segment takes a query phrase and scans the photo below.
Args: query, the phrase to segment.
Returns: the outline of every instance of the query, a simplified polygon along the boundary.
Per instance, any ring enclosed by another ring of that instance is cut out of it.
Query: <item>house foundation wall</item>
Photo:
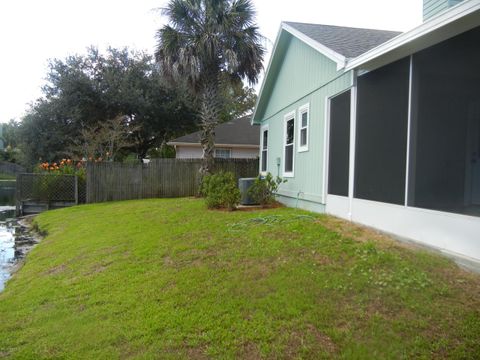
[[[319,213],[326,213],[325,205],[316,202],[303,199],[281,195],[277,195],[277,200],[285,206],[293,208],[297,208],[314,212]]]
[[[458,255],[480,262],[480,218],[476,217],[403,206],[358,199],[351,199],[351,209],[349,208],[350,198],[327,195],[326,213],[383,231],[390,234],[428,246],[452,255]]]

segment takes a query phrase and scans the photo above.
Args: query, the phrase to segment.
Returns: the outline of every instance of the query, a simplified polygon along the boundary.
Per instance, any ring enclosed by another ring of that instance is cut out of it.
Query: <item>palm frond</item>
[[[258,80],[258,75],[263,68],[262,63],[265,52],[263,40],[255,23],[255,10],[251,0],[171,0],[163,10],[163,14],[169,18],[169,23],[157,32],[157,45],[156,58],[165,72],[188,79],[193,88],[198,88],[196,82],[204,81],[207,76],[224,71],[246,79],[253,84]]]

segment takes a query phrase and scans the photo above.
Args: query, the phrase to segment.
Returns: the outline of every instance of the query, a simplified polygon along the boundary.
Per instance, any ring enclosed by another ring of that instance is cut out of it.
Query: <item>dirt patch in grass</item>
[[[323,353],[332,356],[339,350],[336,345],[329,336],[328,336],[311,324],[307,324],[306,329],[301,331],[294,331],[290,334],[290,338],[287,344],[284,354],[286,358],[301,358],[301,350],[308,347],[312,353],[318,354]]]
[[[238,359],[242,359],[257,360],[262,359],[262,357],[257,345],[255,343],[251,342],[246,342],[240,346],[240,348],[236,355],[237,360]]]
[[[479,275],[475,273],[471,273],[459,268],[452,266],[449,267],[443,267],[436,270],[437,273],[440,278],[445,280],[451,288],[456,289],[461,293],[468,302],[475,303],[480,303],[480,279]],[[479,310],[480,312],[480,305]]]
[[[189,359],[196,360],[205,360],[210,358],[205,354],[205,350],[200,348],[196,348],[188,347],[186,351],[188,360]]]
[[[109,262],[95,264],[94,267],[93,265],[89,271],[85,273],[85,276],[87,276],[101,273],[107,269],[112,263],[113,265],[113,261],[109,261]]]
[[[417,255],[418,251],[425,251],[433,255],[438,257],[439,261],[445,260],[442,256],[415,244],[405,243],[394,239],[386,234],[376,230],[331,216],[325,216],[315,222],[330,230],[334,231],[347,238],[364,243],[373,241],[378,248],[383,250],[402,249],[412,250],[407,252],[402,252],[402,257],[412,259]],[[469,272],[454,265],[454,263],[448,264],[446,262],[445,266],[435,266],[431,275],[447,284],[455,289],[461,290],[465,298],[471,299],[477,304],[480,298],[480,278],[478,274]]]
[[[54,267],[50,269],[43,274],[47,275],[55,275],[63,273],[67,268],[68,267],[64,264],[60,264],[60,265]]]
[[[244,212],[252,211],[265,210],[281,208],[285,207],[284,205],[278,202],[274,202],[274,203],[262,206],[263,205],[241,205],[236,208],[236,211],[246,211]]]
[[[212,211],[227,212],[233,212],[231,211],[240,212],[249,212],[256,211],[269,210],[286,207],[284,205],[278,202],[274,202],[274,203],[262,206],[263,205],[240,205],[233,209],[223,208],[216,208],[208,209]]]
[[[332,265],[335,262],[331,258],[317,250],[313,250],[306,248],[298,248],[291,250],[289,254],[289,258],[295,261],[298,261],[298,259],[308,259],[317,265],[326,266]]]
[[[330,230],[335,232],[346,238],[354,239],[355,241],[364,242],[374,241],[384,248],[398,247],[399,243],[394,240],[385,234],[379,231],[335,217],[330,215],[328,216],[324,216],[315,222]],[[413,245],[407,244],[401,244],[406,247],[413,248]]]

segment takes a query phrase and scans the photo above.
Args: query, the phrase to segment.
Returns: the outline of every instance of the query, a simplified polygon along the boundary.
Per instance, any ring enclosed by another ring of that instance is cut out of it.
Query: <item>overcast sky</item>
[[[51,58],[63,58],[69,55],[83,53],[88,45],[96,45],[102,49],[108,46],[119,47],[127,46],[153,53],[155,45],[155,31],[167,21],[155,10],[167,4],[167,0],[85,0],[81,1],[63,0],[1,0],[0,5],[0,45],[1,49],[0,64],[0,122],[5,122],[12,118],[21,118],[30,103],[41,95],[40,87],[44,84],[47,67],[47,60]],[[422,0],[253,0],[257,10],[257,20],[263,35],[269,39],[269,51],[275,39],[281,21],[291,21],[405,31],[421,24]]]

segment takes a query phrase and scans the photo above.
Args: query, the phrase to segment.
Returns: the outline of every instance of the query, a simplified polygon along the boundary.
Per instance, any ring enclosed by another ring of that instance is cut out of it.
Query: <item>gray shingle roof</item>
[[[316,41],[347,58],[354,58],[387,41],[400,34],[400,32],[359,28],[344,27],[327,25],[300,23],[293,22],[284,22],[290,26]]]
[[[245,145],[259,145],[260,130],[258,126],[252,126],[250,122],[251,120],[251,114],[216,126],[215,131],[215,143],[220,144]],[[201,130],[172,140],[168,143],[200,143]]]

